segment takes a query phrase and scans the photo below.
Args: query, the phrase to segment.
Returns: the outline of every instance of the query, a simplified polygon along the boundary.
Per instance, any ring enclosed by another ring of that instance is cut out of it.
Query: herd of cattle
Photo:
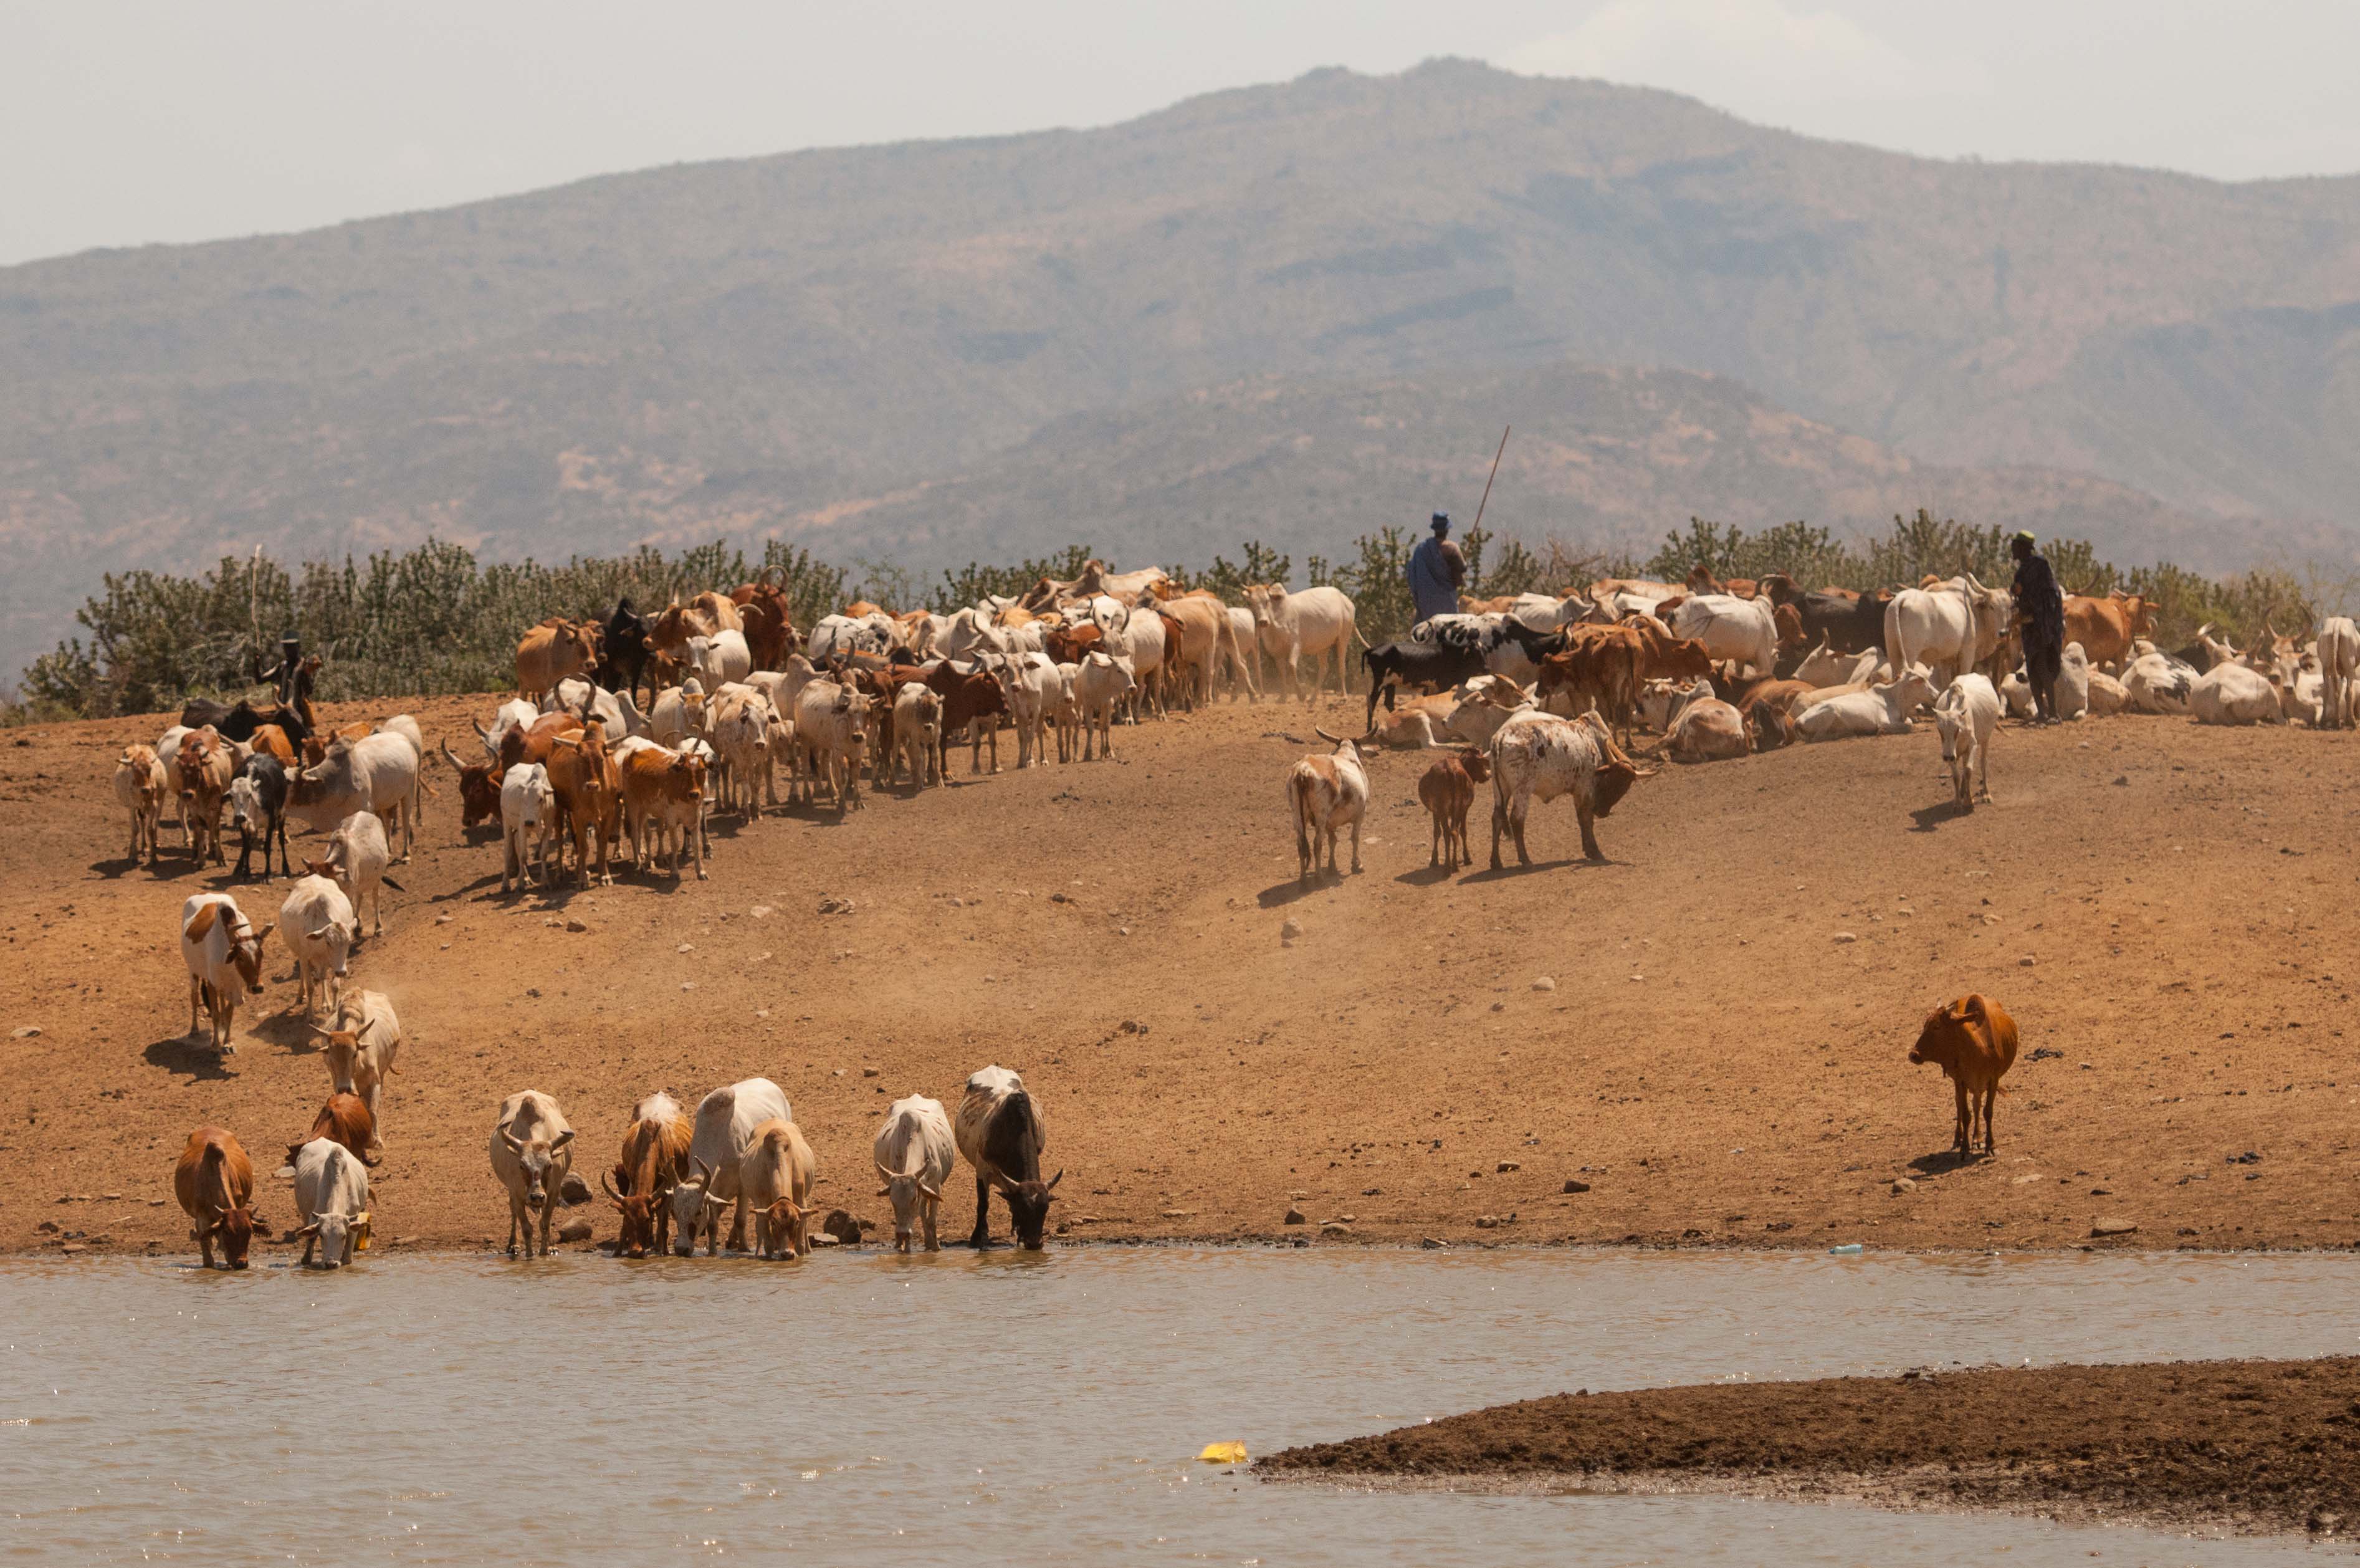
[[[816,1161],[783,1092],[768,1079],[753,1078],[711,1090],[689,1117],[668,1091],[639,1100],[601,1186],[619,1216],[615,1255],[635,1259],[666,1251],[691,1257],[701,1235],[711,1256],[721,1251],[721,1216],[730,1212],[729,1250],[747,1251],[748,1220],[754,1226],[753,1250],[765,1259],[800,1257],[811,1252]],[[989,1194],[1000,1193],[1017,1245],[1039,1251],[1062,1170],[1043,1182],[1039,1171],[1046,1135],[1037,1105],[1015,1071],[989,1065],[968,1078],[955,1124],[937,1100],[915,1094],[894,1102],[872,1140],[872,1162],[893,1209],[895,1249],[938,1251],[937,1211],[956,1157],[964,1157],[976,1177],[976,1216],[968,1245],[988,1247]],[[366,1249],[373,1224],[369,1174],[384,1158],[381,1089],[400,1047],[399,1023],[381,993],[361,991],[340,999],[325,1041],[332,1091],[307,1135],[286,1147],[303,1249],[300,1265],[338,1268]],[[550,1094],[524,1089],[501,1102],[487,1146],[490,1170],[508,1200],[508,1255],[533,1256],[536,1222],[541,1256],[550,1254],[553,1216],[573,1190],[575,1130]],[[232,1132],[211,1124],[193,1130],[175,1167],[174,1192],[191,1221],[203,1265],[246,1269],[257,1229],[253,1161]]]
[[[1930,712],[1961,808],[1989,797],[1989,750],[2002,715],[2033,718],[2010,596],[1968,574],[1885,594],[1802,588],[1783,574],[1724,584],[1700,566],[1682,584],[1610,578],[1582,589],[1472,603],[1419,624],[1407,640],[1369,649],[1366,733],[1348,740],[1320,732],[1335,750],[1297,762],[1285,781],[1303,878],[1335,868],[1338,836],[1350,832],[1355,871],[1369,785],[1360,762],[1373,747],[1447,751],[1419,783],[1432,821],[1431,862],[1451,869],[1471,861],[1465,824],[1476,784],[1492,785],[1492,869],[1509,836],[1524,861],[1529,806],[1568,795],[1575,800],[1585,855],[1601,858],[1593,826],[1647,772],[1622,749],[1642,724],[1663,736],[1662,754],[1683,763],[1729,760],[1792,744],[1912,731],[1918,713]],[[2191,647],[2167,653],[2153,644],[2153,607],[2139,596],[2067,597],[2064,667],[2056,690],[2060,720],[2137,711],[2234,726],[2300,720],[2318,728],[2349,728],[2360,716],[2360,631],[2347,617],[2328,617],[2309,642],[2267,629],[2243,652],[2202,628]]]
[[[1574,799],[1585,854],[1601,858],[1593,824],[1651,772],[1624,750],[1644,725],[1675,762],[1709,762],[1807,741],[1907,731],[1929,708],[1961,807],[1988,796],[1988,751],[2003,712],[2030,717],[2008,595],[1967,575],[1883,595],[1803,589],[1776,573],[1757,582],[1603,580],[1583,590],[1467,604],[1377,648],[1359,639],[1352,600],[1332,587],[1251,587],[1240,609],[1153,569],[1119,575],[1092,561],[1080,577],[941,615],[855,604],[800,633],[769,578],[639,615],[626,599],[599,622],[552,619],[528,630],[516,652],[519,696],[475,727],[483,760],[434,752],[455,773],[463,825],[500,827],[504,894],[521,883],[609,883],[624,845],[640,872],[705,876],[705,819],[716,808],[759,819],[786,769],[790,800],[858,808],[864,769],[873,785],[941,784],[962,735],[975,773],[1004,722],[1015,730],[1018,768],[1059,763],[1112,756],[1113,726],[1232,693],[1259,698],[1268,655],[1281,691],[1310,700],[1359,641],[1369,685],[1363,731],[1292,765],[1284,787],[1306,881],[1350,834],[1354,872],[1370,789],[1363,761],[1377,747],[1444,751],[1420,782],[1437,865],[1471,863],[1466,823],[1479,784],[1493,790],[1491,866],[1509,837],[1524,863],[1529,807],[1564,795]],[[193,1035],[205,1014],[215,1049],[229,1052],[239,1003],[262,986],[262,944],[275,929],[296,962],[300,1008],[324,1040],[333,1091],[309,1137],[289,1147],[304,1234],[333,1266],[366,1235],[381,1088],[399,1050],[400,1025],[381,993],[344,989],[349,958],[414,842],[430,763],[424,736],[409,715],[324,731],[303,696],[270,708],[194,701],[154,745],[128,747],[115,767],[134,860],[158,858],[168,803],[190,854],[225,867],[224,813],[240,833],[239,880],[256,851],[289,876],[288,817],[327,835],[270,922],[257,927],[227,892],[191,896],[179,917]],[[2309,643],[2268,631],[2243,652],[2203,631],[2176,654],[2156,649],[2146,601],[2070,597],[2060,715],[2183,714],[2207,723],[2350,726],[2360,715],[2360,629],[2331,617]],[[640,1102],[606,1190],[622,1214],[622,1251],[690,1247],[734,1203],[733,1247],[754,1212],[764,1255],[805,1250],[813,1157],[775,1086],[751,1079],[708,1094],[692,1121],[664,1094]],[[1013,1074],[989,1068],[969,1080],[954,1140],[977,1171],[978,1245],[990,1189],[1003,1191],[1022,1244],[1037,1247],[1053,1181],[1039,1181],[1039,1114]],[[574,1134],[550,1096],[528,1090],[503,1103],[489,1152],[511,1206],[511,1252],[537,1212],[543,1247]],[[938,1102],[914,1096],[896,1104],[874,1148],[904,1247],[920,1223],[929,1247],[955,1135]],[[251,1228],[251,1163],[222,1128],[192,1135],[175,1183],[210,1260],[213,1237],[239,1266]]]

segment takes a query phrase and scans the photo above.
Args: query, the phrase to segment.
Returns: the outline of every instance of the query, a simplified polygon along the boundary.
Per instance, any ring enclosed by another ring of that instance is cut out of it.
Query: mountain
[[[200,564],[262,540],[284,554],[340,553],[440,532],[506,555],[610,548],[639,539],[785,532],[844,557],[1007,554],[994,541],[1087,505],[1092,540],[1119,558],[1171,554],[1160,519],[1215,512],[1298,554],[1341,542],[1316,532],[1419,516],[1445,476],[1483,462],[1504,420],[1580,452],[1646,425],[1655,396],[1713,410],[1717,457],[1699,469],[1633,447],[1558,477],[1568,528],[1591,517],[1649,534],[1716,509],[1733,522],[1865,516],[1950,495],[1982,521],[2045,516],[2127,558],[2353,550],[2351,497],[2360,466],[2360,177],[2231,184],[2134,169],[1931,161],[1755,127],[1675,94],[1438,61],[1385,79],[1336,71],[1207,96],[1107,129],[803,153],[604,177],[547,192],[285,236],[85,254],[0,269],[0,531],[21,567],[0,595],[0,654],[53,639],[102,566]],[[1267,456],[1257,484],[1232,472],[1255,447],[1246,387],[1291,411],[1318,458]],[[1399,424],[1382,464],[1328,459],[1347,413]],[[1164,499],[1117,453],[1162,455]],[[1230,489],[1192,501],[1189,455]],[[1236,409],[1247,428],[1208,430],[1212,408]]]

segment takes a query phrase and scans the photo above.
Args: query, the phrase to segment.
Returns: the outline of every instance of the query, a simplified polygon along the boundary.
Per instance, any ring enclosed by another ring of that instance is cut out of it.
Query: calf
[[[989,1195],[996,1188],[1003,1196],[1017,1243],[1025,1250],[1041,1250],[1048,1208],[1063,1170],[1045,1183],[1039,1180],[1040,1157],[1046,1144],[1042,1117],[1017,1073],[997,1066],[988,1066],[969,1077],[955,1124],[956,1146],[976,1172],[977,1212],[968,1245],[979,1251],[989,1248]]]
[[[870,697],[845,682],[817,678],[806,684],[797,696],[794,722],[796,748],[802,752],[809,778],[802,782],[806,800],[815,805],[819,781],[826,779],[839,817],[858,805],[858,773],[867,745]]]
[[[1942,759],[1950,769],[1954,787],[1954,800],[1961,809],[1971,812],[1977,799],[1988,802],[1988,749],[2000,719],[2000,698],[1988,679],[1982,674],[1971,673],[1961,676],[1935,700],[1934,721],[1940,740]]]
[[[571,1166],[571,1144],[574,1134],[552,1097],[530,1089],[509,1095],[502,1103],[488,1146],[491,1168],[508,1194],[512,1223],[506,1251],[517,1257],[520,1234],[525,1258],[532,1255],[532,1213],[538,1212],[541,1256],[549,1255],[552,1223],[561,1190]]]
[[[792,1109],[783,1092],[767,1079],[753,1078],[709,1091],[696,1110],[688,1158],[688,1172],[672,1186],[671,1201],[674,1227],[672,1250],[679,1256],[693,1256],[697,1237],[705,1234],[710,1256],[720,1251],[719,1217],[722,1208],[736,1207],[728,1245],[732,1251],[744,1251],[748,1208],[738,1185],[739,1159],[757,1128],[772,1120],[792,1121]]]
[[[174,1191],[180,1205],[195,1224],[191,1236],[200,1245],[203,1268],[214,1267],[213,1241],[221,1241],[224,1265],[235,1271],[247,1268],[251,1240],[257,1223],[251,1210],[254,1175],[250,1159],[235,1135],[222,1127],[208,1125],[195,1128],[179,1157],[174,1173]]]
[[[650,742],[639,742],[617,760],[625,834],[631,842],[634,859],[643,872],[652,872],[656,857],[669,850],[667,871],[676,880],[679,876],[679,861],[684,850],[691,855],[697,880],[706,880],[704,833],[706,771],[701,758],[685,751],[674,752]]]
[[[544,763],[519,763],[508,769],[498,785],[497,805],[503,828],[503,873],[500,891],[507,894],[518,880],[530,887],[532,863],[540,863],[541,883],[545,888],[552,884],[548,859],[553,835],[555,799]]]
[[[157,862],[161,810],[168,785],[165,771],[153,748],[139,744],[128,747],[118,759],[114,783],[117,801],[130,815],[130,839],[126,858],[136,865],[144,847],[150,866]],[[242,853],[239,871],[242,876],[246,860]]]
[[[937,1216],[943,1188],[954,1168],[955,1145],[950,1122],[940,1102],[923,1096],[912,1096],[892,1103],[872,1144],[872,1157],[884,1186],[877,1195],[890,1198],[894,1212],[894,1243],[898,1252],[911,1252],[918,1228],[923,1227],[924,1251],[938,1252]]]
[[[324,1102],[307,1135],[287,1146],[287,1165],[295,1166],[306,1143],[323,1138],[343,1146],[367,1168],[373,1168],[380,1162],[368,1153],[376,1138],[374,1121],[365,1101],[350,1091],[336,1091]]]
[[[181,811],[194,857],[201,863],[209,857],[215,865],[227,865],[222,844],[221,817],[227,793],[236,770],[228,743],[209,727],[190,732],[180,743],[177,764],[181,783]]]
[[[276,923],[256,930],[228,894],[208,894],[193,895],[184,903],[180,919],[181,949],[190,978],[190,1036],[197,1032],[200,1002],[211,1017],[213,1047],[223,1055],[235,1053],[232,1038],[235,1011],[246,994],[261,990],[261,948]]]
[[[954,738],[978,725],[970,738],[970,774],[982,773],[982,751],[988,738],[991,753],[991,773],[1000,772],[997,755],[997,717],[1008,712],[1008,705],[997,676],[978,665],[961,670],[946,659],[926,675],[925,684],[942,697],[938,768],[940,774],[947,774],[947,752]]]
[[[1910,1065],[1936,1064],[1953,1083],[1956,1110],[1953,1149],[1962,1157],[1973,1154],[1973,1129],[1979,1110],[1986,1157],[1996,1152],[1991,1119],[1994,1099],[2001,1091],[2000,1080],[2012,1065],[2018,1048],[2018,1033],[2013,1018],[2002,1006],[1975,992],[1937,1008],[1927,1016],[1918,1040],[1907,1056]]]
[[[1318,864],[1320,847],[1325,844],[1327,869],[1335,872],[1338,831],[1349,826],[1353,840],[1352,872],[1360,872],[1360,828],[1370,794],[1364,765],[1367,756],[1358,740],[1334,736],[1317,727],[1315,732],[1336,747],[1332,754],[1301,759],[1291,769],[1286,782],[1290,810],[1297,838],[1301,880],[1310,882]]]
[[[389,885],[401,892],[401,885],[385,874],[392,857],[384,824],[373,812],[360,811],[346,817],[331,837],[324,861],[357,914],[365,903],[370,916],[372,934],[382,936],[381,887]]]
[[[298,1266],[311,1266],[316,1247],[322,1267],[333,1270],[352,1261],[356,1245],[364,1248],[370,1220],[367,1170],[347,1147],[322,1136],[301,1146],[295,1157],[295,1195],[300,1223],[296,1234],[306,1243]]]
[[[687,1174],[693,1127],[672,1095],[660,1091],[639,1102],[611,1176],[601,1178],[606,1192],[619,1212],[617,1255],[633,1259],[665,1251],[672,1214],[669,1200],[672,1189]]]
[[[928,783],[944,784],[941,761],[943,704],[939,694],[919,681],[902,683],[895,694],[892,712],[895,754],[889,762],[889,769],[897,777],[905,766],[913,784],[923,789]],[[1020,758],[1022,754],[1023,731],[1020,722]]]
[[[1080,660],[1073,678],[1074,697],[1080,708],[1082,719],[1082,762],[1090,761],[1093,738],[1097,739],[1098,760],[1111,760],[1111,721],[1114,711],[1127,695],[1136,690],[1138,681],[1130,657],[1092,652]]]
[[[276,757],[258,751],[248,757],[228,789],[230,814],[241,835],[241,854],[233,876],[241,880],[246,876],[250,853],[257,842],[263,850],[262,876],[268,881],[270,847],[274,838],[279,847],[282,875],[292,875],[284,822],[289,787],[286,771]]]
[[[1063,692],[1063,678],[1056,666],[1044,656],[1027,654],[1003,674],[1004,692],[1019,744],[1019,771],[1045,764],[1045,740],[1053,707]]]
[[[808,1255],[807,1228],[811,1215],[810,1194],[815,1169],[813,1153],[799,1129],[791,1121],[773,1119],[757,1126],[739,1161],[738,1181],[743,1202],[754,1211],[758,1255],[765,1259]]]
[[[359,1095],[369,1112],[373,1136],[382,1127],[382,1084],[397,1069],[397,1057],[403,1038],[400,1023],[388,998],[381,992],[361,989],[340,998],[330,1028],[316,1031],[326,1040],[323,1050],[333,1090]]]
[[[283,903],[278,922],[282,938],[298,965],[299,1000],[306,1021],[317,1016],[322,1005],[334,1005],[348,970],[349,951],[357,935],[357,923],[348,901],[322,861],[306,861],[310,874],[297,882]]]
[[[1476,784],[1490,780],[1489,757],[1480,750],[1466,746],[1433,763],[1420,780],[1417,794],[1431,816],[1430,865],[1442,864],[1447,872],[1455,872],[1460,865],[1473,863],[1465,831]]]

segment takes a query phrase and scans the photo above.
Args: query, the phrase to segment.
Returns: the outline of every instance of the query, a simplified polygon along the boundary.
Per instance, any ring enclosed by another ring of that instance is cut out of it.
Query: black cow
[[[1808,649],[1824,637],[1831,652],[1855,653],[1884,649],[1885,611],[1890,594],[1862,594],[1856,600],[1842,595],[1799,589],[1786,575],[1774,572],[1760,578],[1760,591],[1775,605],[1793,608],[1802,626],[1802,648]]]
[[[1484,654],[1470,645],[1459,642],[1429,643],[1394,641],[1361,650],[1360,659],[1370,682],[1365,730],[1373,729],[1376,706],[1381,696],[1389,713],[1395,709],[1395,686],[1404,685],[1438,691],[1449,689],[1486,671]]]
[[[262,876],[268,881],[270,843],[277,838],[283,875],[292,876],[285,828],[285,812],[290,783],[278,758],[258,751],[248,757],[230,788],[228,801],[241,835],[241,856],[233,875],[235,881],[246,878],[249,853],[258,840],[263,850]],[[251,792],[240,785],[250,783]]]
[[[1004,1198],[1017,1244],[1026,1250],[1042,1250],[1043,1231],[1054,1189],[1062,1179],[1063,1170],[1045,1183],[1039,1179],[1040,1155],[1044,1140],[1041,1121],[1026,1090],[1000,1090],[984,1113],[979,1133],[982,1158],[977,1161],[977,1217],[969,1244],[980,1252],[989,1246],[988,1218],[989,1192],[996,1188]]]
[[[193,729],[211,725],[224,740],[241,742],[251,740],[256,730],[265,725],[278,725],[299,751],[312,731],[297,707],[283,703],[268,709],[257,708],[251,701],[242,700],[233,707],[203,699],[193,699],[185,706],[179,722]]]
[[[621,597],[605,622],[601,659],[595,672],[598,684],[612,691],[628,691],[636,702],[641,679],[647,682],[649,705],[651,708],[658,695],[652,652],[649,646],[650,622],[635,611],[628,597]]]

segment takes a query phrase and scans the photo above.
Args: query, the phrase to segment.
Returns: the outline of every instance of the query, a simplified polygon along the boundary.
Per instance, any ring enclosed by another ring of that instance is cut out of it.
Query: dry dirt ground
[[[1367,1438],[1286,1450],[1257,1464],[1262,1475],[1340,1481],[1446,1481],[1456,1486],[1612,1486],[1849,1497],[1901,1506],[1983,1507],[2134,1519],[2169,1528],[2347,1534],[2360,1524],[2360,1357],[2297,1362],[2251,1361],[1985,1370],[1563,1395],[1484,1409]]]
[[[954,1102],[967,1073],[990,1061],[1021,1069],[1043,1108],[1066,1239],[1306,1237],[1320,1241],[2044,1249],[2089,1245],[2100,1221],[2136,1226],[2094,1245],[2344,1248],[2360,1239],[2351,1003],[2355,737],[2125,718],[1998,736],[1992,773],[1997,805],[1952,816],[1931,731],[1661,773],[1601,825],[1610,864],[1581,864],[1568,805],[1536,811],[1532,870],[1431,872],[1414,753],[1378,759],[1363,873],[1301,888],[1280,783],[1315,722],[1301,705],[1263,702],[1122,729],[1116,762],[1046,768],[974,778],[959,755],[948,788],[868,794],[863,810],[716,821],[708,883],[638,874],[583,894],[500,896],[497,838],[463,839],[447,772],[384,935],[355,956],[354,981],[391,994],[408,1028],[374,1194],[380,1238],[453,1247],[504,1237],[506,1208],[484,1150],[499,1099],[525,1086],[553,1093],[583,1135],[577,1167],[595,1179],[638,1095],[768,1075],[789,1093],[834,1202],[880,1220],[867,1150],[888,1102],[917,1091]],[[176,929],[183,897],[229,882],[170,845],[159,867],[130,866],[110,777],[118,747],[165,727],[153,718],[23,730],[0,738],[0,823],[9,865],[0,1010],[0,1237],[12,1249],[187,1250],[169,1171],[190,1127],[218,1121],[268,1157],[309,1125],[328,1078],[299,1023],[283,947],[226,1062],[191,1042]],[[1927,1009],[1970,989],[2000,997],[2021,1023],[2024,1051],[1997,1109],[1997,1157],[1954,1165],[1948,1085],[1903,1059]],[[489,698],[414,704],[430,737],[465,740]],[[965,1234],[972,1190],[962,1168],[945,1211],[945,1234]],[[271,918],[284,883],[239,888],[248,912]],[[291,1224],[286,1185],[264,1181],[266,1218]],[[1341,729],[1359,711],[1330,700],[1319,715]]]

